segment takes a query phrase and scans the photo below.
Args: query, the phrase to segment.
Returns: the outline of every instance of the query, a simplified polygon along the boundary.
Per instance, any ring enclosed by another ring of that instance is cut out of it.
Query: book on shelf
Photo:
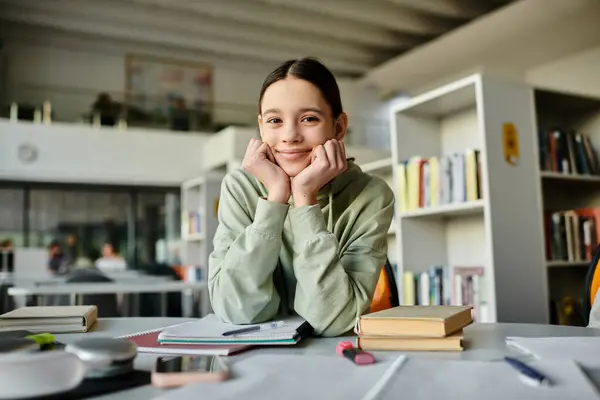
[[[473,306],[475,321],[488,321],[488,309],[484,294],[484,268],[477,266],[432,266],[427,270],[418,274],[406,269],[403,274],[403,305],[423,305],[427,306],[434,305]]]
[[[399,192],[400,211],[405,212],[421,208],[429,208],[447,204],[458,203],[477,200],[482,198],[481,183],[481,164],[480,149],[468,149],[463,153],[454,153],[446,156],[425,158],[418,156],[413,157],[397,165]]]
[[[540,129],[538,133],[539,157],[540,169],[543,171],[549,171],[558,173],[571,174],[600,175],[600,169],[597,154],[590,141],[589,137],[583,133],[555,128],[557,129]]]
[[[185,234],[190,235],[199,235],[202,231],[201,219],[201,215],[200,211],[184,211],[182,217],[182,226],[183,224],[182,230]]]
[[[581,208],[572,210],[552,212],[548,212],[545,217],[546,258],[550,261],[565,261],[574,262],[591,261],[593,252],[598,243],[600,236],[600,208]]]

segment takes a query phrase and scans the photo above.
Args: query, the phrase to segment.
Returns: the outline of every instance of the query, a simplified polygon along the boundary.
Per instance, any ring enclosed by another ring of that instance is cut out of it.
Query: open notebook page
[[[223,336],[223,333],[232,330],[248,327],[250,325],[234,325],[225,323],[219,320],[215,314],[210,314],[199,320],[176,326],[162,331],[159,336],[159,340],[180,340],[203,341],[236,342],[241,341],[258,340],[263,341],[286,340],[294,339],[297,335],[297,329],[306,321],[300,317],[292,317],[284,319],[285,323],[283,327],[247,333],[240,336]]]

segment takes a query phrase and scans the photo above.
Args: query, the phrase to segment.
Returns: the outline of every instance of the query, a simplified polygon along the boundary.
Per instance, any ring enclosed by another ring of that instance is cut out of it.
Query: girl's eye
[[[267,123],[275,123],[273,124],[281,123],[281,119],[277,117],[274,117],[269,119],[268,118]]]
[[[320,120],[316,117],[312,116],[307,116],[302,119],[302,122],[317,122]]]

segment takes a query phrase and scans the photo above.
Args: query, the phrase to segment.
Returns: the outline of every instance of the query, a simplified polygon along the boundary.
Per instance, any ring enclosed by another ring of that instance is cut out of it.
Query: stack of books
[[[473,323],[472,306],[400,306],[364,315],[359,318],[355,330],[358,335],[357,342],[357,347],[366,351],[387,350],[410,351],[463,351],[463,328]]]

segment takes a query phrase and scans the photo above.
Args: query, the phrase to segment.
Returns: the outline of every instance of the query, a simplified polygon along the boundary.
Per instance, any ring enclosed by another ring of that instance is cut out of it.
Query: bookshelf
[[[534,88],[533,93],[537,126],[537,157],[541,184],[542,210],[544,221],[545,257],[548,270],[548,300],[550,304],[550,323],[580,325],[583,321],[581,308],[585,289],[585,278],[592,254],[600,236],[597,232],[600,225],[600,168],[596,152],[600,147],[600,99],[570,93]],[[577,308],[573,314],[567,311],[574,303]]]
[[[396,196],[396,252],[398,256],[398,283],[401,304],[422,304],[426,301],[444,304],[474,304],[476,320],[482,322],[547,322],[548,316],[546,277],[547,268],[543,254],[544,249],[538,164],[535,158],[537,144],[533,134],[535,121],[530,88],[525,85],[499,80],[479,73],[453,82],[417,96],[394,108],[391,113],[391,135],[394,191]],[[519,154],[516,164],[507,163],[503,150],[503,130],[506,123],[512,123],[517,131]]]

